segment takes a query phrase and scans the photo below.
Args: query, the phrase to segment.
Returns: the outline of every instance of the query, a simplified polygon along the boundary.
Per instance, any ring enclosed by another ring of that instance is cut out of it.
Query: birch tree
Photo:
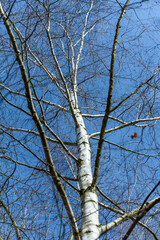
[[[156,40],[159,36],[158,25],[152,16],[155,12],[155,6],[145,1],[134,2],[126,1],[65,1],[51,0],[17,1],[0,1],[1,29],[0,58],[0,99],[1,117],[0,121],[1,153],[1,192],[0,205],[2,210],[1,217],[1,239],[73,239],[77,240],[116,239],[160,239],[159,228],[157,217],[159,213],[159,136],[158,137],[160,116],[159,99],[159,67],[157,55],[159,48]]]

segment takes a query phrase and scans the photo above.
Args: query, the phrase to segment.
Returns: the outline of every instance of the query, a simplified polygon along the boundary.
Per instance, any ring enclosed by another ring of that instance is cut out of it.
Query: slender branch
[[[58,173],[58,176],[64,180],[64,182],[65,182],[72,188],[77,192],[80,193],[80,190],[79,190],[70,183],[67,179],[67,177],[65,177],[62,175]]]
[[[10,211],[6,205],[2,200],[0,200],[0,204],[2,205],[9,217],[12,223],[16,233],[17,237],[18,240],[21,240],[22,239],[19,232],[19,228],[16,223]]]
[[[9,130],[11,131],[20,132],[31,134],[35,135],[36,136],[40,136],[40,135],[39,133],[32,130],[19,128],[16,128],[5,126],[2,124],[0,124],[1,127],[5,128],[4,132],[5,130],[5,132]],[[60,144],[60,142],[58,140],[54,139],[51,138],[46,136],[47,140],[51,142]],[[77,143],[75,142],[69,142],[63,141],[64,144],[70,146],[77,146]]]
[[[100,194],[111,203],[119,209],[124,213],[125,211],[116,203],[102,192],[98,186],[96,187]]]
[[[109,206],[104,205],[106,204],[100,203],[99,204],[100,206],[104,208],[108,209],[112,211],[122,215],[126,214],[126,211],[123,209],[116,203],[107,196],[100,190],[98,186],[97,185],[97,189],[102,196],[110,202],[115,206],[119,209],[117,209]],[[141,222],[138,222],[139,225],[147,229],[153,236],[156,240],[158,240],[158,238],[157,238],[155,233],[145,224]],[[135,221],[135,218],[134,217],[130,217],[131,220],[134,221]]]
[[[104,207],[102,208],[108,209],[113,212],[123,215],[126,213],[122,211],[114,208],[110,206],[104,204],[100,202],[99,201],[99,206]],[[158,239],[155,233],[145,224],[141,222],[137,222],[139,223],[137,224],[141,226],[151,233],[156,240],[158,240]],[[133,221],[135,221],[135,218],[131,217],[130,219]]]
[[[38,171],[42,171],[46,173],[48,175],[50,175],[50,172],[49,171],[42,168],[40,168],[33,166],[17,161],[10,157],[5,154],[4,155],[0,155],[0,158],[5,158],[5,159],[15,163],[19,165],[25,166],[25,167],[33,169]],[[57,172],[58,176],[64,181],[71,187],[78,192],[80,191],[72,185],[68,180],[73,181],[75,181],[76,183],[77,179],[69,178]],[[9,179],[10,178],[12,177],[15,171],[15,168],[13,172],[13,173],[7,177],[7,179],[1,188],[1,189],[0,193],[3,189],[5,184]]]
[[[139,225],[143,227],[152,234],[155,239],[158,240],[159,240],[155,233],[145,224],[139,221],[138,224]],[[131,219],[134,220],[134,219],[135,218]]]
[[[75,69],[74,76],[74,81],[73,85],[77,85],[76,80],[78,68],[78,66],[81,54],[83,47],[85,34],[88,20],[89,15],[92,9],[94,0],[92,0],[91,3],[90,7],[87,13],[86,14],[84,22],[84,26],[81,37],[79,50],[77,55],[76,64],[75,62],[75,67],[74,71]],[[75,90],[74,88],[73,90]]]
[[[12,10],[12,8],[13,8],[16,1],[17,0],[14,0],[11,6],[7,15],[7,19],[8,19]]]
[[[148,202],[146,203],[148,204],[143,205],[142,209],[141,207],[140,207],[136,215],[137,215],[136,219],[134,221],[127,232],[123,238],[123,240],[127,240],[133,230],[138,223],[147,213],[151,209],[155,206],[154,205],[160,202],[160,197],[157,198],[152,200]]]
[[[77,162],[78,162],[78,160],[67,148],[64,143],[60,138],[60,137],[57,136],[57,134],[55,134],[51,128],[45,123],[44,124],[46,127],[50,132],[57,140],[61,146],[62,146],[65,151],[71,158]]]
[[[112,145],[122,149],[126,151],[134,153],[140,155],[148,157],[156,157],[160,156],[160,154],[153,154],[155,155],[147,154],[143,153],[132,150],[119,145],[104,139],[104,142]],[[98,138],[94,138],[94,137],[91,139],[98,140],[100,140]]]
[[[60,66],[54,50],[53,41],[52,43],[52,38],[51,38],[49,30],[44,26],[46,31],[49,42],[51,52],[53,59],[55,63],[60,77],[64,86],[66,93],[67,98],[70,108],[70,110],[72,114],[72,116],[76,124],[77,126],[78,124],[78,123],[74,113],[74,107],[72,103],[71,98],[67,84],[64,76]]]
[[[139,216],[135,219],[137,219],[137,222],[134,224],[137,224],[140,219],[145,216],[147,212],[157,204],[160,203],[160,197],[158,197],[148,202],[146,206],[146,203],[140,211],[140,207],[137,208],[128,213],[126,213],[122,216],[107,224],[101,227],[101,235],[110,230],[116,226],[118,226],[122,223],[128,220],[129,219],[131,219],[135,217],[135,216]],[[125,240],[124,238],[123,240]]]
[[[103,114],[94,114],[96,115],[90,114],[82,114],[83,117],[90,118],[104,118],[105,115]],[[112,120],[116,121],[120,123],[124,124],[127,123],[115,117],[111,116],[107,117]]]
[[[108,209],[113,212],[123,215],[125,213],[121,211],[108,205],[106,205],[100,202],[98,202],[99,206],[104,207],[102,208]]]
[[[130,122],[125,123],[119,126],[109,129],[105,131],[105,134],[121,129],[128,126],[135,126],[136,123],[145,122],[155,121],[155,122],[159,120],[160,120],[160,117],[154,117],[152,118],[148,118],[135,120]],[[92,138],[96,136],[101,135],[101,132],[95,132],[97,133],[93,133],[89,135],[89,138]],[[150,125],[148,124],[144,125],[139,125],[139,127],[145,127]]]
[[[6,184],[13,175],[15,173],[16,169],[16,163],[15,166],[12,172],[7,178],[4,182],[0,190],[0,195],[3,190]],[[1,159],[1,155],[0,157]]]
[[[147,212],[144,214],[143,212],[141,215],[141,210],[142,210],[145,204],[146,204],[147,207],[149,204],[147,201],[148,199],[158,186],[159,186],[160,182],[160,181],[159,181],[147,196],[143,202],[140,208],[139,209],[138,215],[135,220],[132,224],[123,238],[123,240],[127,240],[133,230],[139,221]],[[151,207],[147,210],[149,211],[151,208]]]
[[[23,166],[33,169],[38,171],[42,171],[48,174],[50,174],[50,172],[44,169],[29,165],[21,162],[17,161],[10,157],[5,154],[4,155],[0,155],[0,158],[3,158],[15,163],[20,165]]]
[[[28,44],[26,43],[26,47],[27,47],[29,52],[33,58],[34,58],[36,62],[34,62],[31,58],[30,61],[31,61],[36,65],[37,65],[42,68],[43,68],[43,69],[47,74],[51,80],[52,80],[63,95],[66,99],[65,91],[60,85],[57,78],[56,77],[53,73],[49,71],[38,57],[36,56],[35,55],[31,50]],[[19,37],[20,40],[22,44],[27,41],[26,40],[25,38],[24,38],[18,28],[16,27],[14,22],[9,19],[14,29]],[[40,17],[39,15],[37,16],[40,18],[41,22],[43,22]],[[32,6],[28,3],[33,10],[34,10]],[[44,25],[45,29],[47,28]],[[37,15],[37,12],[36,13]]]
[[[145,199],[140,208],[140,211],[142,209],[145,203],[146,203],[148,199],[151,195],[156,189],[160,184],[160,181],[159,181],[150,192]]]
[[[105,113],[105,115],[103,119],[102,124],[100,135],[100,139],[99,139],[97,152],[96,156],[94,172],[92,186],[93,187],[95,186],[97,182],[99,169],[100,161],[102,150],[104,139],[106,127],[108,120],[109,115],[111,110],[111,105],[113,88],[114,82],[114,73],[115,59],[117,43],[119,34],[120,24],[126,9],[129,2],[129,0],[127,0],[122,10],[119,18],[117,22],[116,28],[113,45],[112,50],[111,62],[110,67],[110,77],[109,88],[108,92],[107,103]]]
[[[28,151],[35,157],[45,165],[48,165],[40,158],[29,148],[19,140],[5,130],[4,131],[1,127],[0,130],[2,130],[2,132],[3,132],[9,136],[17,142],[22,146]]]
[[[70,110],[58,104],[47,101],[49,100],[39,99],[39,101],[46,104],[47,105],[53,106],[58,108],[66,112],[70,112]],[[16,95],[24,97],[26,97],[25,94],[18,92],[12,90],[0,83],[0,86],[8,91],[13,94]],[[36,101],[37,101],[37,100],[34,96],[32,99]]]
[[[2,93],[1,91],[0,94],[5,101],[10,105],[15,108],[16,108],[22,112],[24,112],[26,115],[31,116],[29,113],[20,107],[12,103],[6,99]]]
[[[160,69],[159,65],[157,69],[155,72],[148,80],[143,82],[131,93],[114,107],[111,111],[112,112],[116,110],[119,106],[132,96],[137,93],[140,88],[144,85],[148,83],[150,82],[148,81],[151,81],[156,74],[157,74]]]

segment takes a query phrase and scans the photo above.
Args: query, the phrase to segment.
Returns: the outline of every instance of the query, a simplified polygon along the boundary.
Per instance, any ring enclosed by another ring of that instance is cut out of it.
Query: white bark
[[[98,239],[98,238],[100,234],[99,222],[98,205],[98,199],[97,194],[95,189],[91,189],[90,187],[93,179],[91,169],[91,154],[90,145],[87,133],[83,119],[82,115],[78,107],[78,103],[76,98],[76,94],[71,91],[71,98],[72,104],[74,107],[74,113],[77,123],[76,129],[77,137],[77,142],[79,154],[78,173],[78,177],[80,186],[81,194],[81,208],[82,214],[81,235],[81,239],[84,240],[92,239],[93,240]]]

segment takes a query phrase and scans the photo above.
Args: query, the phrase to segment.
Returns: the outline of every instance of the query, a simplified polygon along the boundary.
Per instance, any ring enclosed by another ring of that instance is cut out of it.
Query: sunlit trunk
[[[82,215],[81,216],[82,220],[81,225],[81,239],[84,240],[89,240],[87,239],[93,240],[98,239],[99,235],[99,223],[98,204],[98,200],[97,196],[96,189],[91,189],[91,184],[93,179],[91,169],[91,155],[90,144],[89,142],[87,133],[83,119],[77,103],[76,103],[74,94],[72,92],[71,96],[72,100],[72,105],[74,102],[74,111],[75,117],[77,121],[76,131],[77,135],[77,141],[79,154],[78,175],[81,193],[81,211]]]

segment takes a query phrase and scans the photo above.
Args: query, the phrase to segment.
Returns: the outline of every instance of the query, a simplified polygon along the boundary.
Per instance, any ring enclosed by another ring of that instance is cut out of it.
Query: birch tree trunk
[[[96,188],[92,188],[91,186],[93,179],[91,169],[91,154],[90,145],[87,132],[85,126],[82,115],[80,111],[78,106],[78,102],[76,94],[76,92],[71,91],[71,101],[74,109],[74,113],[77,123],[76,125],[77,141],[79,155],[78,166],[77,165],[78,171],[78,178],[80,187],[81,207],[82,217],[81,215],[82,220],[80,233],[81,237],[82,240],[92,239],[94,240],[99,238],[100,233],[98,205],[98,199],[97,195]]]

